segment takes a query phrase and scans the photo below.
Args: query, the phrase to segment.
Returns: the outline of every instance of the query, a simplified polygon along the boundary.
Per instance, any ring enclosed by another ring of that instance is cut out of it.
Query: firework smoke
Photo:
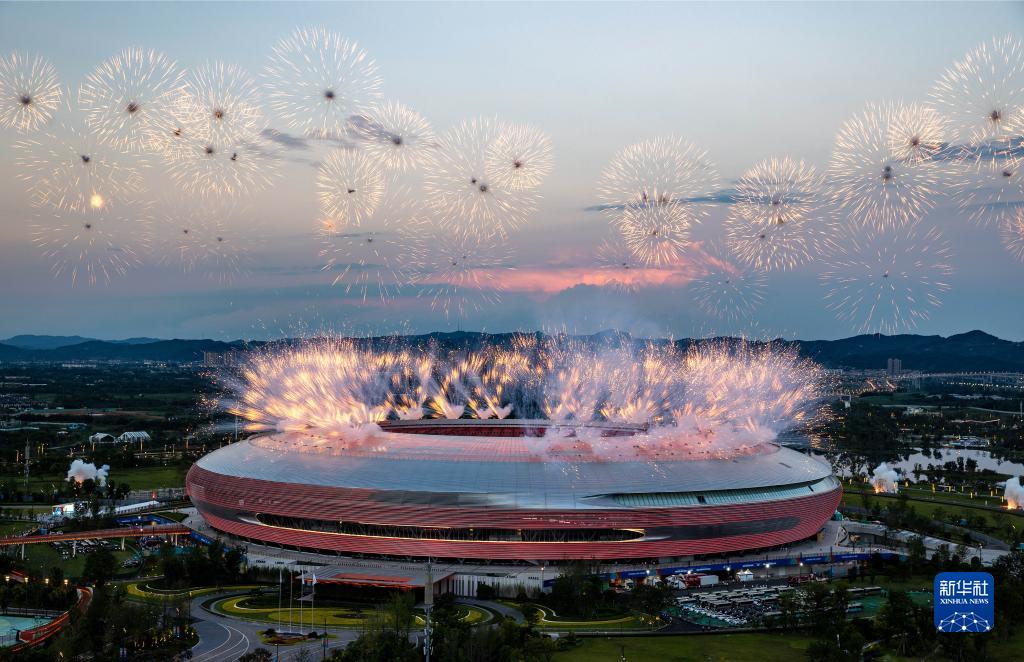
[[[898,493],[898,486],[899,476],[897,470],[890,468],[884,461],[872,471],[871,482],[876,493]]]
[[[1024,508],[1024,488],[1021,483],[1020,477],[1014,476],[1006,481],[1004,497],[1007,502],[1007,509],[1015,509]]]
[[[89,479],[93,480],[99,486],[105,486],[109,473],[110,468],[109,465],[103,465],[98,468],[92,463],[86,463],[82,460],[76,459],[71,464],[67,472],[66,481],[70,482],[81,483]]]
[[[870,228],[864,230],[845,228],[836,244],[835,254],[829,259],[829,269],[821,275],[822,284],[829,288],[825,298],[827,308],[834,311],[838,319],[852,322],[861,333],[891,333],[915,328],[918,323],[929,318],[929,309],[941,305],[941,297],[950,287],[944,279],[952,274],[950,246],[936,227],[923,232],[917,225],[901,230],[880,231]]]
[[[270,61],[264,72],[269,106],[274,113],[291,128],[313,137],[343,137],[350,116],[364,114],[380,97],[381,80],[374,62],[358,45],[331,31],[317,27],[306,29],[298,29],[275,45]]]
[[[829,170],[833,201],[856,222],[879,229],[903,226],[918,220],[933,207],[941,189],[943,172],[937,160],[907,160],[901,156],[906,150],[894,143],[893,136],[903,135],[899,124],[909,111],[907,107],[890,104],[868,104],[867,108],[846,122],[837,136]]]
[[[725,224],[729,247],[740,261],[758,270],[787,270],[809,262],[820,251],[822,240],[832,229],[833,222],[822,191],[823,182],[812,166],[786,158],[768,160],[757,164],[742,176],[736,186],[735,200]]]
[[[78,99],[87,125],[98,134],[99,139],[123,151],[138,152],[151,151],[157,147],[156,138],[161,128],[170,123],[175,103],[179,103],[185,86],[184,73],[173,61],[152,50],[126,49],[116,56],[106,61],[89,74],[79,90]]]
[[[12,128],[22,132],[33,131],[47,124],[53,116],[59,106],[63,91],[58,81],[55,69],[50,62],[38,56],[32,57],[19,53],[13,53],[7,57],[0,58],[0,127]]]

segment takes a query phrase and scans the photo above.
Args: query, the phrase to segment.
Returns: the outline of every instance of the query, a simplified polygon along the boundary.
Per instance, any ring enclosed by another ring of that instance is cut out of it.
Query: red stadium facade
[[[187,491],[199,512],[213,528],[239,538],[313,551],[358,555],[493,560],[647,559],[740,552],[789,544],[815,535],[838,506],[842,489],[828,466],[809,456],[773,445],[735,457],[688,459],[648,457],[627,461],[577,456],[571,459],[541,456],[523,439],[540,434],[519,424],[513,432],[478,423],[455,427],[449,421],[442,430],[377,432],[369,444],[307,441],[296,445],[294,435],[278,435],[233,444],[208,455],[193,466],[186,479]],[[602,437],[620,436],[622,430],[602,430]]]

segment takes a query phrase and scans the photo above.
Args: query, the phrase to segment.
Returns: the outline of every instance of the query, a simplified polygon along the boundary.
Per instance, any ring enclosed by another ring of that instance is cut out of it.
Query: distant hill
[[[797,346],[802,354],[832,368],[884,369],[888,358],[899,358],[905,370],[940,371],[1009,371],[1024,372],[1024,343],[1002,340],[980,330],[946,337],[907,334],[890,336],[878,335],[861,335],[838,340],[778,341]],[[240,340],[233,341],[136,338],[119,341],[86,340],[66,345],[67,339],[80,337],[16,336],[0,344],[0,362],[31,361],[157,361],[182,362],[201,361],[205,352],[224,352],[264,346],[264,342],[247,343]],[[359,345],[383,346],[396,340],[416,346],[436,345],[443,349],[476,349],[486,344],[508,347],[516,338],[542,334],[519,333],[492,334],[459,331],[434,333],[399,338],[383,337],[356,340]],[[644,341],[616,331],[603,331],[590,336],[580,337],[580,341],[594,343],[636,343]],[[682,339],[675,341],[681,348],[702,340]],[[29,337],[29,346],[15,346],[12,341]],[[275,344],[293,343],[293,339],[271,341]]]
[[[95,340],[96,339],[79,336],[56,336],[23,334],[0,340],[0,343],[22,349],[37,349],[48,350]]]

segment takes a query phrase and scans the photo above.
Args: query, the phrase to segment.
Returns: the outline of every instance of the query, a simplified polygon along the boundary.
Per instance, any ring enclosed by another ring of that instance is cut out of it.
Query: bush
[[[307,635],[308,640],[309,639],[318,639],[319,637],[317,632],[315,631],[310,631]]]
[[[496,591],[491,585],[480,583],[477,585],[476,596],[479,599],[483,599],[490,600],[496,598]]]

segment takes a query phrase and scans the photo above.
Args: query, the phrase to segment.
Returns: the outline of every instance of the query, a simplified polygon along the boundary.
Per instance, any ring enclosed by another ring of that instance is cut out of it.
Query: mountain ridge
[[[891,335],[860,335],[834,340],[773,340],[778,343],[797,346],[801,354],[831,368],[884,369],[889,358],[900,358],[904,369],[932,372],[995,371],[1024,372],[1024,343],[1004,340],[979,330],[947,336],[907,334]],[[0,362],[141,361],[191,362],[203,360],[203,352],[228,352],[296,342],[293,338],[265,341],[137,338],[113,341],[90,339],[71,344],[61,344],[67,340],[81,336],[34,336],[22,335],[11,338],[29,338],[37,347],[19,347],[0,340]],[[485,343],[507,345],[518,337],[537,335],[541,332],[514,332],[493,334],[468,331],[430,333],[412,336],[384,336],[353,340],[362,345],[393,342],[398,338],[415,345],[434,344],[450,349],[474,349]],[[615,330],[603,330],[594,334],[577,336],[583,342],[637,343],[646,341]],[[709,340],[684,338],[673,341],[681,347]]]

